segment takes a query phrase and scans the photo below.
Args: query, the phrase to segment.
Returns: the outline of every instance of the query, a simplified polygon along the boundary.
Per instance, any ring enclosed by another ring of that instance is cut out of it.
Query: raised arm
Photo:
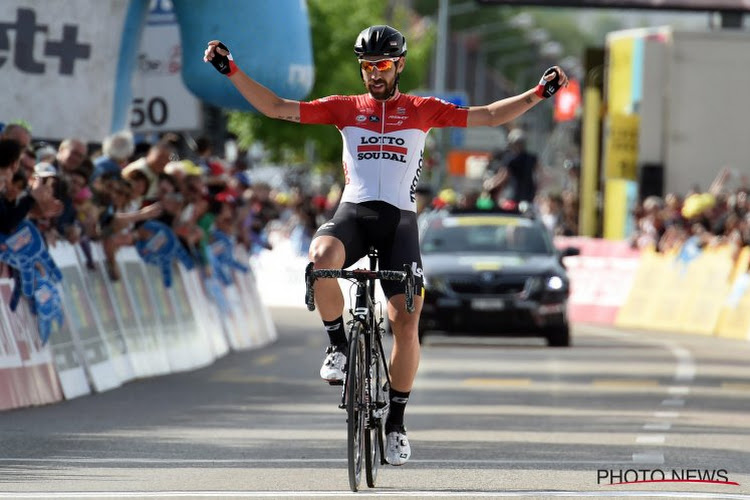
[[[204,61],[209,62],[221,73],[227,76],[234,85],[251,105],[266,116],[294,122],[300,122],[300,106],[298,101],[281,98],[269,89],[254,80],[236,66],[228,48],[218,40],[212,40],[208,44],[204,54]]]
[[[546,70],[537,87],[520,94],[500,100],[484,106],[473,106],[468,109],[467,127],[480,126],[498,126],[513,120],[523,114],[541,101],[553,95],[562,87],[568,85],[568,79],[563,70],[556,65]]]

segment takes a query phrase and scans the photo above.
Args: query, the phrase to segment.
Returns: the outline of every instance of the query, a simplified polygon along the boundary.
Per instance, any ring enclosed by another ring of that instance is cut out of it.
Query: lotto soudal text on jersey
[[[341,201],[356,203],[375,200],[385,201],[403,210],[416,211],[414,193],[422,171],[425,138],[430,129],[438,127],[466,127],[468,110],[435,98],[414,96],[397,92],[392,98],[386,101],[375,100],[368,94],[353,96],[332,96],[300,104],[301,123],[331,124],[337,127],[343,137],[343,150],[342,159],[346,181]]]

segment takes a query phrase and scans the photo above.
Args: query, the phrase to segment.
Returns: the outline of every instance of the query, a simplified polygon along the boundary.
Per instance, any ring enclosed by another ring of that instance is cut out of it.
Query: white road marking
[[[641,444],[663,444],[665,441],[665,436],[661,435],[643,435],[636,437],[636,443]]]
[[[657,422],[653,423],[648,423],[643,426],[643,430],[665,431],[670,429],[672,424],[668,422]]]
[[[690,387],[684,386],[673,386],[668,388],[668,393],[674,395],[687,395],[690,391]]]
[[[633,453],[632,457],[634,463],[643,464],[664,464],[664,457],[663,453],[654,451],[653,452]]]
[[[0,463],[65,463],[88,464],[166,464],[189,465],[220,464],[300,464],[347,463],[347,458],[295,458],[219,459],[179,459],[157,458],[52,458],[17,458],[1,457]],[[409,464],[486,465],[529,464],[559,464],[559,460],[540,460],[530,459],[526,460],[506,459],[411,459]],[[614,459],[588,460],[566,460],[565,463],[590,465],[629,464],[631,460],[625,460],[621,457]]]
[[[375,490],[371,492],[363,491],[356,493],[343,491],[172,491],[150,492],[143,491],[101,492],[48,492],[0,493],[0,498],[30,499],[43,498],[104,498],[108,499],[125,498],[279,498],[324,498],[339,497],[378,498],[386,497],[407,498],[532,498],[565,497],[580,498],[584,497],[607,498],[658,498],[746,500],[750,499],[750,495],[742,494],[712,493],[669,491],[556,491],[540,490],[518,491],[432,491],[428,490],[416,491],[391,491]]]
[[[654,417],[659,418],[671,418],[673,419],[679,417],[679,412],[659,411],[658,411],[653,414]]]

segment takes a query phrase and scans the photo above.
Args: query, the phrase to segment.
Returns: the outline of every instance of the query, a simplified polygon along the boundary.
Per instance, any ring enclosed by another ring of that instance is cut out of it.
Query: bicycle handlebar
[[[411,268],[408,264],[404,264],[404,271],[383,270],[375,271],[364,269],[349,270],[339,269],[313,269],[314,264],[310,262],[307,267],[305,273],[306,291],[305,300],[308,310],[313,311],[315,310],[313,285],[316,279],[323,278],[338,278],[354,280],[362,282],[373,279],[404,282],[404,287],[406,302],[406,308],[409,313],[414,312],[414,296],[415,284],[414,275]]]

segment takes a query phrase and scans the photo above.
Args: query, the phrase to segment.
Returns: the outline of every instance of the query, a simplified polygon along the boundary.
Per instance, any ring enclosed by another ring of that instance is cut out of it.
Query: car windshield
[[[527,219],[508,217],[450,217],[433,221],[423,234],[422,241],[422,253],[431,253],[479,252],[537,254],[551,254],[553,251],[551,243],[544,233],[544,228]]]

